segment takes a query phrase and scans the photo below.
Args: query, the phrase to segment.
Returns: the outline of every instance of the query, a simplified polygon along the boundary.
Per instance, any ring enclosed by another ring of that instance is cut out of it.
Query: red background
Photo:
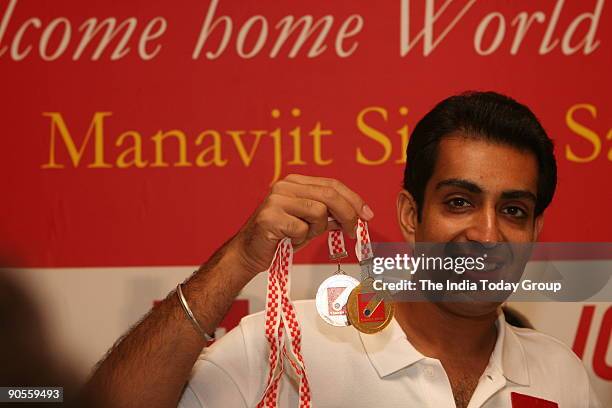
[[[205,129],[283,129],[285,160],[290,160],[293,147],[287,132],[297,125],[303,128],[302,154],[308,165],[283,167],[283,174],[301,173],[339,178],[367,199],[377,216],[369,225],[373,240],[401,240],[395,219],[395,196],[402,182],[403,165],[393,163],[400,155],[397,129],[407,123],[411,126],[440,99],[468,89],[493,90],[511,95],[532,108],[556,142],[559,168],[558,194],[547,213],[544,241],[609,241],[612,222],[610,178],[612,163],[607,157],[612,145],[610,134],[611,47],[612,35],[610,5],[605,3],[595,36],[601,45],[591,54],[563,55],[559,45],[545,56],[537,53],[556,1],[478,1],[430,55],[423,56],[421,42],[405,57],[400,56],[400,1],[371,2],[221,1],[215,14],[231,16],[235,26],[228,49],[215,61],[190,58],[208,7],[209,1],[157,2],[144,1],[82,2],[70,1],[36,2],[19,0],[0,46],[9,45],[18,27],[29,17],[40,17],[44,28],[53,18],[66,17],[72,24],[72,39],[65,54],[53,62],[42,61],[37,51],[41,30],[29,30],[22,44],[34,44],[33,52],[23,61],[12,61],[6,53],[0,57],[3,102],[0,170],[4,200],[0,200],[0,244],[14,266],[49,267],[159,265],[198,265],[241,226],[267,192],[272,178],[271,139],[263,137],[250,168],[243,165],[229,137],[223,141],[223,157],[230,160],[226,167],[88,169],[85,164],[73,169],[65,150],[58,145],[58,160],[66,164],[65,169],[42,169],[49,156],[50,121],[42,112],[60,112],[77,143],[81,141],[95,112],[113,112],[105,122],[107,156],[112,162],[115,137],[129,129],[142,133],[145,157],[152,158],[153,147],[148,138],[160,130],[180,129],[187,135],[192,159],[201,148],[193,148],[193,139]],[[79,38],[77,28],[87,17],[108,18],[138,17],[135,38],[150,19],[162,15],[168,23],[159,55],[147,62],[137,57],[137,39],[130,40],[131,53],[116,62],[109,59],[115,40],[99,61],[90,61],[91,48],[76,62],[71,57]],[[291,41],[274,60],[267,55],[274,41],[274,25],[287,14],[320,17],[329,13],[336,17],[324,54],[311,60],[305,56],[311,40],[294,60],[287,57]],[[394,150],[387,164],[368,167],[355,162],[355,150],[359,145],[371,158],[382,154],[380,146],[360,133],[354,122],[359,111],[369,106],[384,106],[389,112],[389,123],[373,118],[368,121],[391,136]],[[597,119],[581,111],[575,118],[598,133],[603,147],[597,159],[585,164],[568,161],[564,150],[568,143],[576,154],[587,156],[593,147],[567,127],[564,116],[571,105],[588,102],[597,108]],[[258,13],[268,18],[270,40],[259,55],[246,61],[235,53],[236,31],[247,18]],[[474,31],[485,15],[496,10],[506,17],[506,34],[499,50],[488,56],[477,55],[473,45]],[[341,59],[333,51],[333,37],[342,21],[353,13],[365,18],[355,54]],[[518,12],[544,11],[547,21],[533,24],[516,56],[509,53],[516,28],[510,24]],[[318,120],[335,134],[323,138],[323,158],[334,158],[330,166],[313,165],[309,130]],[[577,14],[595,9],[596,0],[565,2],[553,38],[560,38]],[[315,262],[326,258],[323,241],[298,253],[296,262]],[[466,2],[454,1],[435,27],[436,36]],[[412,35],[423,27],[423,4],[412,1]],[[217,47],[220,29],[208,41],[204,51]],[[299,119],[292,118],[288,112],[296,106],[303,112]],[[280,120],[269,116],[274,107],[282,111]],[[174,150],[169,142],[165,154],[171,163]],[[398,113],[400,105],[410,110],[404,119]],[[4,13],[8,0],[0,1],[0,13]],[[91,149],[82,160],[92,160]],[[575,36],[582,39],[585,26]]]

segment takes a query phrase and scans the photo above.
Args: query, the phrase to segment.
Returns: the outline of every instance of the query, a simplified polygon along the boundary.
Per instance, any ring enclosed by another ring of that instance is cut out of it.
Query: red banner
[[[581,242],[610,241],[612,146],[610,91],[612,21],[610,5],[601,0],[575,1],[394,1],[306,2],[206,0],[175,3],[158,1],[100,2],[2,0],[0,4],[0,66],[2,70],[3,125],[1,166],[4,198],[1,202],[0,246],[14,266],[72,266],[197,265],[243,224],[274,181],[292,172],[339,178],[361,194],[377,214],[370,225],[373,240],[401,240],[395,216],[395,197],[402,184],[405,147],[412,127],[435,103],[448,96],[468,89],[493,90],[512,96],[532,108],[555,141],[559,168],[558,192],[546,216],[543,240]],[[299,252],[297,262],[325,260],[324,241]]]

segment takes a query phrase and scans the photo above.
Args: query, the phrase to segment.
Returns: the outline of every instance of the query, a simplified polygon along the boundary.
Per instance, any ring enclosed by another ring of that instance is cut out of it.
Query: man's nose
[[[499,227],[499,221],[497,216],[497,212],[495,208],[483,208],[482,210],[476,213],[472,219],[472,223],[466,232],[466,237],[468,241],[477,242],[486,247],[492,247],[503,240]]]

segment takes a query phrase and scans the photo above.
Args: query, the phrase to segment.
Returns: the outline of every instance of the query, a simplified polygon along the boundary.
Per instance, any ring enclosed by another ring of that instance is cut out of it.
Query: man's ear
[[[533,242],[537,241],[544,224],[544,216],[545,215],[541,214],[540,215],[536,217],[534,224],[534,229]]]
[[[418,209],[415,201],[410,193],[406,190],[401,190],[398,195],[397,200],[397,213],[398,221],[404,240],[410,243],[415,243],[415,234],[418,221]]]

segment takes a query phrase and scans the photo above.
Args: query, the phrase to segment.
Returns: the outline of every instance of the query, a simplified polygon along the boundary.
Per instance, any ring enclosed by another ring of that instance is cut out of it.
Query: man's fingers
[[[371,209],[359,195],[341,182],[335,179],[292,174],[286,177],[285,181],[301,184],[306,184],[323,186],[333,188],[339,193],[348,201],[360,218],[368,221],[372,219],[374,215]]]
[[[355,230],[358,214],[345,197],[332,187],[321,185],[310,185],[295,183],[288,183],[284,187],[285,191],[282,193],[290,192],[294,197],[315,201],[322,203],[333,217],[342,227],[343,231],[351,237],[355,237]]]
[[[308,223],[301,219],[291,215],[279,209],[277,209],[271,216],[267,216],[262,222],[263,224],[268,226],[269,230],[273,232],[275,239],[280,239],[284,237],[289,237],[294,245],[299,245],[303,243],[308,239],[309,227]]]
[[[252,272],[258,272],[268,267],[278,242],[285,237],[290,237],[296,249],[305,245],[314,237],[323,234],[326,230],[341,229],[350,237],[355,238],[357,218],[369,220],[374,216],[372,212],[360,196],[335,179],[292,175],[273,184],[269,195],[241,231],[237,240],[241,257],[247,260],[247,269]],[[330,215],[334,218],[329,220]]]
[[[267,198],[271,203],[283,209],[288,214],[307,222],[309,228],[307,236],[309,238],[315,237],[325,232],[328,227],[328,210],[325,204],[318,201],[305,198],[300,198],[277,194],[272,194]]]

